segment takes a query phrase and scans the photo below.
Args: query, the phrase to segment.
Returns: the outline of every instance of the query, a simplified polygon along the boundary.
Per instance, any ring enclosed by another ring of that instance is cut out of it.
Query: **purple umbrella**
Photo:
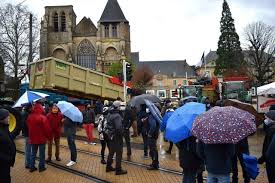
[[[250,113],[234,107],[230,106],[224,107],[215,107],[197,117],[194,123],[193,122],[192,134],[200,140],[207,144],[234,144],[238,142],[256,131],[255,116]]]

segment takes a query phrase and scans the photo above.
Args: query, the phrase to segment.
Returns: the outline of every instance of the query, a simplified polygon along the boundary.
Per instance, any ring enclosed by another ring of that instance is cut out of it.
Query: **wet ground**
[[[91,182],[154,182],[181,182],[182,178],[180,174],[182,170],[179,166],[177,149],[174,145],[172,154],[168,154],[164,151],[168,149],[169,143],[163,141],[162,133],[158,141],[160,165],[161,169],[157,171],[149,171],[146,169],[151,162],[151,159],[143,159],[142,141],[141,137],[132,138],[133,145],[131,161],[127,161],[126,152],[126,148],[124,148],[124,153],[123,157],[124,161],[121,166],[128,170],[128,175],[116,176],[112,173],[105,173],[105,166],[100,163],[100,156],[99,156],[101,147],[99,143],[95,145],[84,145],[85,133],[82,129],[77,132],[78,138],[76,144],[78,151],[78,163],[70,169],[61,168],[69,161],[69,151],[67,145],[66,139],[62,137],[61,144],[61,155],[62,161],[60,162],[53,161],[53,163],[47,166],[47,170],[41,173],[35,172],[30,174],[24,167],[24,155],[18,153],[15,166],[12,170],[12,180],[16,183],[30,183],[34,182],[39,183],[44,183]],[[250,153],[258,158],[261,154],[263,138],[263,133],[259,132],[249,138]],[[267,179],[264,166],[260,166],[260,173],[256,180],[251,182],[263,183],[267,183]],[[23,139],[19,137],[16,141],[18,150],[24,151],[23,147]],[[239,168],[239,172],[240,182],[242,182],[242,177],[241,168]],[[97,132],[95,132],[95,136],[97,137]],[[207,175],[205,172],[205,178]]]

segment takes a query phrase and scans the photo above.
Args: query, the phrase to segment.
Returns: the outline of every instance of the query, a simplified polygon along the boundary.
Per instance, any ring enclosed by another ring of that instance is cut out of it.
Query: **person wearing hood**
[[[264,140],[262,151],[262,157],[258,159],[258,163],[261,164],[265,162],[266,164],[266,170],[269,182],[272,183],[274,182],[274,162],[270,161],[269,160],[267,156],[267,151],[270,145],[275,134],[275,110],[271,110],[265,114],[265,118],[264,122],[267,126],[266,130],[266,134]]]
[[[15,143],[14,143],[9,131],[9,111],[5,109],[0,109],[0,181],[4,183],[11,183],[10,168],[14,166],[16,153],[16,148]]]
[[[24,106],[22,112],[22,121],[23,123],[22,134],[25,139],[25,168],[28,169],[30,168],[31,149],[31,145],[29,143],[29,134],[28,130],[29,132],[27,125],[27,119],[29,115],[31,112],[32,108],[32,104],[28,104]]]
[[[115,174],[118,175],[127,174],[127,171],[122,169],[121,164],[122,157],[123,151],[123,130],[124,132],[122,121],[123,119],[120,113],[120,101],[115,101],[112,105],[109,110],[109,114],[107,118],[106,132],[110,141],[110,150],[108,156],[107,162],[106,171],[107,172],[115,171]],[[116,168],[112,168],[113,158],[114,154],[116,154]]]
[[[45,117],[45,112],[43,106],[39,103],[35,103],[32,111],[29,115],[27,119],[27,123],[29,131],[29,142],[31,146],[31,157],[30,168],[30,172],[34,172],[38,169],[35,167],[35,163],[36,155],[39,148],[39,172],[45,171],[46,170],[45,165],[45,145],[47,141],[47,140],[51,139],[51,133],[49,123],[46,116]]]
[[[52,153],[52,148],[53,140],[55,143],[55,156],[57,161],[61,161],[60,157],[60,153],[59,149],[61,133],[62,122],[63,116],[59,110],[56,104],[55,103],[52,107],[51,112],[48,113],[47,118],[50,125],[51,131],[51,137],[52,137],[48,142],[48,159],[45,161],[49,162],[51,161]]]

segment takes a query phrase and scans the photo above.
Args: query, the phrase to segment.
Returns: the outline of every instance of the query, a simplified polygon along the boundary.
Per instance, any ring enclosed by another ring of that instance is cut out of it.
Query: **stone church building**
[[[76,22],[76,16],[72,5],[66,6],[45,6],[45,14],[41,22],[40,43],[40,58],[53,57],[80,65],[84,67],[103,72],[107,72],[111,64],[126,59],[130,59],[131,55],[130,38],[130,26],[128,21],[125,17],[117,1],[118,0],[108,0],[100,19],[97,23],[96,27],[90,18],[84,17],[82,19],[77,25]]]

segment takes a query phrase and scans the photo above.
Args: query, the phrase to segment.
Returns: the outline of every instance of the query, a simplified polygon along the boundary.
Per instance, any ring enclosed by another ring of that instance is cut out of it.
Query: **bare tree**
[[[152,71],[149,67],[145,66],[143,66],[135,70],[134,74],[133,72],[133,76],[132,80],[134,88],[141,89],[143,90],[147,87],[152,85],[152,80],[154,75]]]
[[[21,81],[25,77],[28,72],[28,66],[29,62],[32,62],[35,57],[38,56],[39,42],[38,38],[39,32],[39,24],[36,17],[31,18],[31,13],[26,7],[21,5],[3,4],[0,8],[0,54],[4,60],[5,66],[5,73],[12,77],[16,80]],[[30,24],[32,27],[32,32],[30,26]],[[32,33],[30,35],[30,30]],[[32,19],[32,22],[29,21]]]
[[[248,43],[248,47],[249,49],[248,54],[247,65],[252,68],[251,69],[251,73],[252,77],[256,79],[258,85],[262,85],[264,84],[273,78],[275,74],[272,70],[271,67],[273,66],[271,65],[275,63],[275,28],[262,22],[255,22],[250,24],[245,28],[245,38]]]

